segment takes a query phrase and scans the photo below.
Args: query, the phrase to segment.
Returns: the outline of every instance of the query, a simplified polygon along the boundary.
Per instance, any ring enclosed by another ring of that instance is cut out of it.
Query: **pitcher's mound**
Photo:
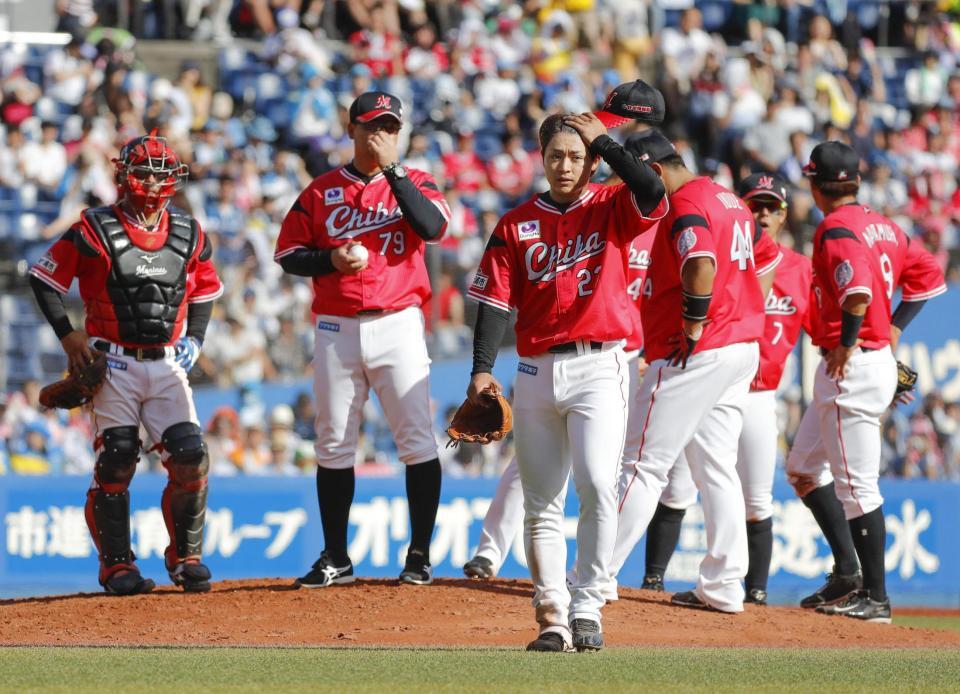
[[[179,645],[504,647],[521,648],[536,636],[529,581],[502,580],[482,581],[440,579],[430,586],[398,585],[395,580],[360,580],[356,584],[318,589],[292,589],[290,578],[218,582],[209,594],[183,594],[179,589],[162,588],[151,594],[125,598],[91,594],[0,601],[0,645],[94,645],[98,646]],[[730,615],[670,606],[668,594],[624,589],[619,601],[609,604],[602,613],[608,646],[687,646],[960,648],[959,633],[860,623],[846,618],[825,616],[798,609],[748,606],[746,613]]]

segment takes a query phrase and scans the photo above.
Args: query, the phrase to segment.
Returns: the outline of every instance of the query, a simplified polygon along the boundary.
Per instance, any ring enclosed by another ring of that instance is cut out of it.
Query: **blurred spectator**
[[[938,54],[932,50],[925,54],[922,65],[908,71],[905,77],[905,86],[907,98],[911,105],[923,107],[931,107],[937,104],[944,94],[947,81],[947,75],[940,62]]]
[[[210,474],[217,476],[233,476],[244,472],[244,461],[242,435],[238,413],[232,407],[222,406],[215,410],[207,426],[205,438],[209,453],[210,467]]]

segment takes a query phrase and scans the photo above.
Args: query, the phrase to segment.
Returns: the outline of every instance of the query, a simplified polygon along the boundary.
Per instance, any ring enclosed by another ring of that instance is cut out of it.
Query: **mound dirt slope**
[[[522,647],[537,634],[530,601],[532,593],[530,582],[498,579],[493,581],[439,580],[431,586],[400,586],[393,580],[362,580],[352,585],[310,590],[293,590],[289,578],[219,582],[209,594],[189,595],[168,587],[148,595],[122,598],[88,594],[0,601],[0,645],[106,645],[411,646],[438,647]],[[863,623],[820,615],[798,609],[748,607],[745,613],[734,616],[670,606],[669,595],[624,589],[619,600],[604,609],[604,628],[609,646],[690,646],[960,648],[959,633]]]

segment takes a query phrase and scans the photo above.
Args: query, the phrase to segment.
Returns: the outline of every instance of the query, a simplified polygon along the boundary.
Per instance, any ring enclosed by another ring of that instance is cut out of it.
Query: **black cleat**
[[[800,603],[801,608],[810,609],[839,602],[855,591],[862,587],[862,573],[858,571],[850,575],[842,575],[835,572],[827,574],[827,582],[814,593],[803,598]]]
[[[644,576],[640,589],[661,592],[665,590],[662,576],[657,574],[648,574]]]
[[[468,561],[463,567],[463,573],[469,578],[487,579],[494,576],[494,571],[492,562],[488,558],[478,555]]]
[[[561,634],[553,632],[539,634],[538,638],[528,644],[525,650],[535,652],[570,652],[574,649],[567,644]]]
[[[209,592],[211,589],[210,579],[211,573],[208,567],[198,561],[189,561],[179,563],[172,569],[168,567],[168,573],[171,580],[175,585],[182,587],[185,592]]]
[[[307,574],[297,579],[294,583],[294,587],[313,588],[326,587],[332,585],[353,583],[355,579],[352,562],[348,560],[345,566],[336,567],[324,550]]]
[[[407,555],[403,571],[400,573],[399,578],[400,583],[419,585],[426,585],[432,583],[432,567],[426,560],[425,556],[420,551],[409,551]]]
[[[153,580],[148,578],[144,578],[135,567],[130,570],[119,571],[109,576],[101,583],[106,593],[113,595],[122,596],[126,596],[149,593],[155,588],[155,584]]]
[[[743,603],[761,606],[767,606],[767,591],[760,589],[754,588],[748,590]]]
[[[572,638],[572,645],[578,652],[597,651],[603,648],[604,641],[599,622],[589,619],[579,618],[573,620],[571,624]]]
[[[675,605],[692,608],[700,609],[713,610],[713,608],[699,598],[693,590],[673,594],[670,602]]]
[[[843,601],[834,605],[823,605],[816,608],[818,613],[830,615],[840,615],[869,622],[891,624],[891,610],[889,598],[882,601],[877,601],[870,598],[866,591],[861,589],[852,593]]]

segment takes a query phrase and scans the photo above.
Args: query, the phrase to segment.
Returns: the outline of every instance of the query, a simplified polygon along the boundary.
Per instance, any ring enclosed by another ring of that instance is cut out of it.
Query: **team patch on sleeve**
[[[524,241],[536,238],[540,238],[540,227],[539,220],[524,221],[518,225],[518,238],[520,241]]]
[[[519,372],[534,376],[538,374],[538,367],[534,365],[529,364],[522,362],[518,362],[518,372]]]
[[[697,236],[692,227],[689,227],[680,233],[677,240],[677,248],[678,254],[682,257],[686,256],[689,251],[694,247],[697,241]]]
[[[838,288],[842,289],[849,285],[853,278],[854,272],[853,268],[849,260],[845,260],[835,268],[834,274],[834,278]]]
[[[483,274],[478,270],[476,273],[472,282],[472,288],[481,291],[485,290],[487,286],[488,282],[488,276]]]
[[[38,267],[51,274],[55,273],[59,263],[55,262],[48,252],[35,262]]]

